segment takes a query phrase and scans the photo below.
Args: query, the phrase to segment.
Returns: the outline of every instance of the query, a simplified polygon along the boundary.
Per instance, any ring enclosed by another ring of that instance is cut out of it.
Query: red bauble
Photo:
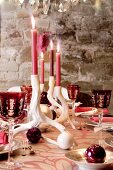
[[[29,141],[29,142],[34,143],[36,143],[40,140],[41,136],[41,131],[36,127],[32,127],[34,128],[29,129],[26,134],[27,138]]]
[[[85,153],[85,157],[87,161],[87,162],[92,163],[104,163],[106,157],[106,153],[104,148],[99,145],[95,144],[91,146],[86,149]]]

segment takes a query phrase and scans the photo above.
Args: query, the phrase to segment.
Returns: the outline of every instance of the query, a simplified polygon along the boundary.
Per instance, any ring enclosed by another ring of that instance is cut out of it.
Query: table
[[[65,157],[65,153],[69,151],[67,150],[63,150],[59,148],[58,147],[58,146],[48,143],[43,140],[40,140],[39,143],[35,144],[32,144],[32,147],[35,151],[35,155],[30,155],[28,150],[27,149],[27,154],[28,155],[24,156],[21,155],[23,150],[20,151],[18,156],[17,154],[15,157],[15,159],[17,159],[19,161],[24,162],[24,166],[20,169],[23,170],[77,170],[77,165],[74,163],[75,162],[70,160]],[[68,131],[72,134],[73,134],[74,138],[78,144],[79,145],[75,147],[75,149],[82,148],[86,148],[92,144],[94,143],[98,143],[98,133],[94,133],[93,128],[83,128],[82,130],[72,129],[68,123],[66,121],[65,125]],[[55,128],[50,128],[45,132],[42,134],[47,136],[45,137],[49,137],[53,139],[56,139],[59,133]],[[24,134],[19,134],[16,138],[17,140],[22,141],[25,136]],[[110,135],[109,133],[104,131],[103,133],[103,137],[111,136]],[[107,145],[103,145],[109,150],[112,150],[113,152],[113,148],[107,146]],[[112,169],[113,170],[113,166]]]

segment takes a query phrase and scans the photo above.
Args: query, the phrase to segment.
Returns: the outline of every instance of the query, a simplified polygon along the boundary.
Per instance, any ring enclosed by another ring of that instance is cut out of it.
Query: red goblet
[[[79,85],[76,85],[76,84],[70,84],[67,86],[68,95],[72,102],[71,105],[72,105],[72,120],[74,124],[78,124],[78,121],[75,121],[75,114],[74,114],[75,113],[75,107],[74,107],[75,101],[76,101],[77,97],[79,94],[80,93],[80,88]],[[79,124],[81,124],[79,123]],[[81,125],[80,126],[81,126]]]
[[[14,124],[18,122],[18,121],[20,121],[18,120],[23,118],[23,112],[22,112],[24,107],[25,95],[25,93],[21,92],[0,92],[0,116],[3,120],[8,122],[9,129],[8,136],[8,160],[7,162],[2,164],[2,162],[0,166],[3,169],[15,169],[22,166],[23,164],[18,162],[14,162],[12,158],[11,160],[10,154],[12,151],[13,138],[13,134]]]
[[[73,84],[69,84],[67,87],[67,88],[69,99],[71,99],[72,103],[72,109],[74,109],[74,104],[80,91],[80,89],[79,85]]]
[[[92,93],[92,105],[97,108],[98,108],[98,113],[97,111],[99,121],[98,125],[101,129],[102,127],[103,112],[103,109],[108,107],[110,103],[111,94],[112,90],[94,90],[93,88]],[[102,145],[102,131],[99,136],[99,144]]]

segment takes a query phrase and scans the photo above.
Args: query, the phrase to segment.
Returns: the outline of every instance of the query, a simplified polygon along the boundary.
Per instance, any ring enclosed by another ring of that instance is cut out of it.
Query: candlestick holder
[[[14,129],[14,135],[23,131],[25,131],[33,127],[39,126],[39,124],[44,123],[46,123],[50,125],[55,127],[56,128],[61,132],[63,132],[65,129],[65,127],[57,122],[54,121],[49,118],[43,114],[42,113],[40,107],[40,87],[38,75],[31,75],[31,79],[32,91],[32,95],[31,100],[29,113],[30,117],[30,121],[27,123],[20,124],[16,125],[18,127]]]
[[[44,84],[40,83],[40,92],[41,94],[44,90]]]
[[[74,139],[70,133],[68,132],[64,126],[54,120],[53,120],[49,118],[43,114],[42,113],[40,107],[40,87],[38,75],[32,75],[31,77],[32,93],[31,101],[30,106],[30,119],[28,123],[21,124],[17,124],[15,129],[14,130],[14,135],[15,135],[23,131],[27,131],[29,129],[33,127],[39,126],[42,123],[46,123],[44,124],[50,125],[56,128],[61,132],[57,139],[57,141],[53,140],[49,138],[41,136],[45,139],[45,140],[53,144],[57,144],[60,148],[64,149],[68,149],[72,146],[76,144],[75,140]],[[64,141],[63,143],[59,141]]]
[[[60,123],[63,123],[67,120],[69,120],[69,122],[73,129],[75,129],[75,127],[70,119],[69,114],[69,110],[68,105],[65,100],[61,92],[61,86],[56,86],[56,98],[59,99],[60,103],[61,101],[61,105],[53,98],[54,86],[55,82],[54,80],[54,76],[50,76],[49,79],[49,85],[48,96],[47,94],[48,99],[52,105],[54,107],[52,108],[57,107],[61,110],[61,114],[56,121]]]
[[[62,106],[53,98],[54,86],[55,83],[54,76],[50,76],[49,79],[49,89],[47,95],[48,100],[49,100],[52,105],[51,107],[53,108],[53,109],[57,107],[61,110],[62,110]]]
[[[61,123],[66,121],[67,119],[74,130],[75,128],[75,127],[71,120],[69,116],[69,109],[68,105],[63,96],[61,90],[61,86],[57,86],[55,87],[56,89],[56,96],[59,100],[61,103],[62,108],[61,112],[62,110],[61,114],[57,120],[57,122]]]

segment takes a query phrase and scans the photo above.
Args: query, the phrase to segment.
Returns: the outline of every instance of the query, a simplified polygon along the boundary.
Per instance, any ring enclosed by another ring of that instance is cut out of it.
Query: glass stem
[[[99,126],[101,129],[102,125],[103,113],[103,111],[101,111],[98,116],[99,120]],[[103,136],[102,138],[103,134],[102,136],[102,130],[100,130],[99,133],[99,145],[102,146],[103,146],[102,140]]]
[[[13,142],[13,132],[14,124],[14,120],[10,119],[12,120],[9,120],[9,127],[8,140],[9,146],[8,150],[9,148],[8,153],[8,165],[10,168],[11,161],[12,163],[11,155]]]

